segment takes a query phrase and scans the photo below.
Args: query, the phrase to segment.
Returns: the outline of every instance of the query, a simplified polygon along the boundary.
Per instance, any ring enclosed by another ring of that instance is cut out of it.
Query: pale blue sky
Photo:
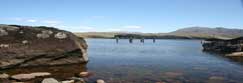
[[[54,26],[63,29],[75,32],[94,31],[115,31],[150,32],[168,32],[176,30],[180,28],[195,26],[215,27],[238,28],[243,29],[243,8],[241,0],[1,0],[0,3],[0,24],[10,24],[33,25],[37,25]]]

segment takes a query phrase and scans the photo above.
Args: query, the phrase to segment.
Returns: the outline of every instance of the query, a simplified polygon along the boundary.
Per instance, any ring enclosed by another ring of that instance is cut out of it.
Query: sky
[[[0,24],[14,24],[34,26],[50,26],[74,32],[96,32],[119,31],[141,32],[150,33],[169,32],[174,31],[181,28],[197,26],[208,27],[217,27],[234,28],[243,29],[243,6],[241,0],[0,0]]]

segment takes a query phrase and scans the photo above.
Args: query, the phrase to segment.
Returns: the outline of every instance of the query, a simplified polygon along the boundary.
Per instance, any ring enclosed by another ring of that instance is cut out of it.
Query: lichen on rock
[[[49,38],[50,36],[53,32],[51,31],[44,30],[46,31],[41,31],[41,33],[37,34],[37,37],[40,38]]]
[[[28,42],[28,40],[23,40],[22,42],[23,44],[27,44]]]
[[[4,36],[9,34],[8,33],[6,30],[0,28],[0,36]]]
[[[8,48],[9,46],[9,44],[0,44],[0,48]]]
[[[57,32],[59,33],[55,34],[55,38],[62,39],[68,38],[67,37],[67,35],[66,34],[62,32]]]

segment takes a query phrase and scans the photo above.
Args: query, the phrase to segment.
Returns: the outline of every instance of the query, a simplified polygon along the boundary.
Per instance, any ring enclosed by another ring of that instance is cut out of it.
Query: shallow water
[[[96,74],[89,79],[103,79],[109,83],[161,83],[165,82],[168,83],[243,83],[243,66],[239,63],[218,55],[202,52],[202,48],[199,40],[158,40],[154,43],[150,40],[145,40],[145,44],[139,43],[139,40],[135,40],[133,44],[131,44],[126,40],[120,40],[118,44],[114,40],[110,39],[87,39],[89,47],[89,53],[90,61],[87,65],[88,70]]]

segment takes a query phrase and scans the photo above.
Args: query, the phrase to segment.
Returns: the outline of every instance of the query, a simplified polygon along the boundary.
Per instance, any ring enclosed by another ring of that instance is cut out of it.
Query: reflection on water
[[[108,83],[243,83],[243,66],[227,58],[213,54],[207,53],[201,51],[202,48],[199,40],[158,40],[154,44],[152,40],[145,40],[145,43],[139,43],[139,39],[132,44],[129,44],[128,40],[121,40],[117,45],[115,40],[107,39],[89,39],[87,40],[89,47],[89,55],[90,59],[86,69],[86,65],[77,65],[79,64],[61,66],[51,67],[40,67],[20,69],[8,70],[11,75],[19,73],[40,72],[48,72],[52,73],[55,78],[59,79],[63,79],[74,76],[82,71],[87,71],[92,72],[95,74],[87,79],[89,79],[89,83],[93,83],[96,79],[104,79]]]

